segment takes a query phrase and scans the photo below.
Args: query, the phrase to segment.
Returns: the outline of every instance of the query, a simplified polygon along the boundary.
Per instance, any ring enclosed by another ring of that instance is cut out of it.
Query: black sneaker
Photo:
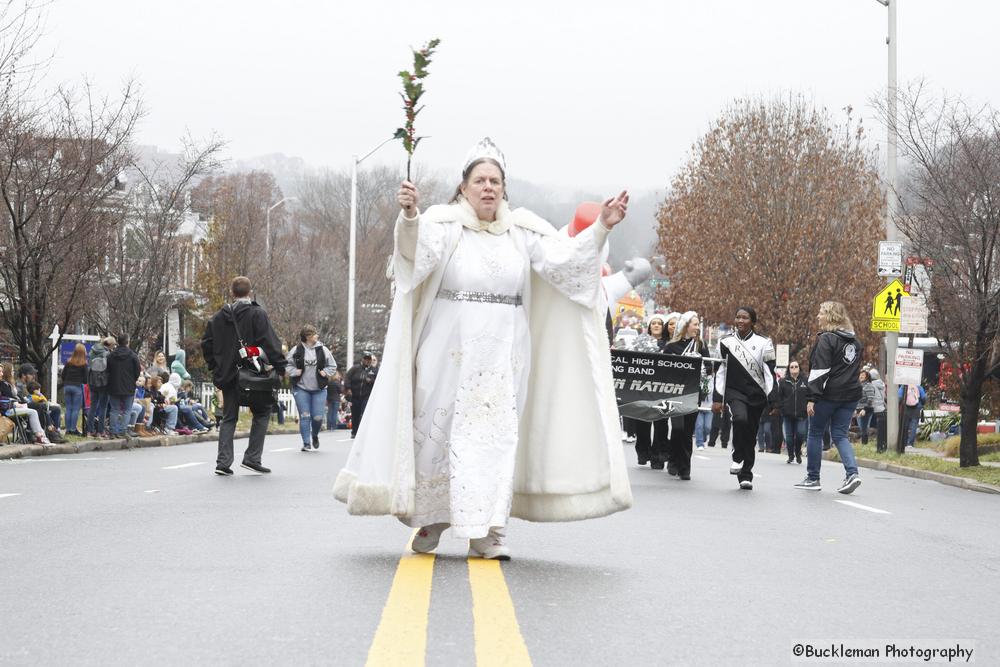
[[[850,475],[845,479],[843,483],[837,490],[840,493],[845,495],[850,494],[861,485],[861,480],[857,473]]]
[[[821,490],[820,480],[812,480],[807,477],[801,482],[794,485],[794,487],[799,489],[817,491]]]
[[[319,436],[313,436],[312,443],[312,448],[316,450],[318,450],[320,446]]]
[[[668,474],[672,476],[678,476],[679,472],[677,467],[673,462],[669,462],[666,469]]]
[[[745,490],[752,490],[753,486],[752,482],[748,480],[740,480],[739,485],[740,489]]]
[[[311,447],[308,443],[304,443],[302,446],[301,451],[306,452],[311,451]]]
[[[217,466],[215,470],[215,475],[226,476],[231,476],[234,474],[232,469],[228,467],[221,466]]]
[[[271,469],[270,469],[259,464],[243,461],[240,466],[245,469],[250,470],[262,474],[266,474],[271,473]]]

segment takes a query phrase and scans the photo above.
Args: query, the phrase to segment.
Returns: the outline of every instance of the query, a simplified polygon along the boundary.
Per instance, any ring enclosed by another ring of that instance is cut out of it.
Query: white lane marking
[[[79,461],[111,460],[112,457],[79,457],[70,458],[48,457],[32,457],[30,458],[26,458],[14,460],[10,460],[9,463],[14,464],[19,464],[45,462],[56,462]]]
[[[5,494],[0,494],[0,498],[5,498],[10,497],[19,496],[22,494],[18,493],[9,493]]]
[[[193,462],[171,466],[161,468],[165,470],[170,470],[179,469],[202,465],[204,465],[208,462]]]
[[[159,490],[154,489],[152,490],[145,490],[144,493],[148,494],[152,494],[159,493]]]
[[[279,448],[268,450],[272,453],[279,452],[292,451],[297,449],[299,448],[291,447],[288,447],[284,448]]]
[[[704,456],[700,455],[694,455],[694,459],[695,458],[702,460],[712,460],[711,457]]]
[[[884,510],[864,505],[850,501],[842,500],[833,500],[835,502],[852,507],[874,513],[881,514],[891,514],[891,512]]]

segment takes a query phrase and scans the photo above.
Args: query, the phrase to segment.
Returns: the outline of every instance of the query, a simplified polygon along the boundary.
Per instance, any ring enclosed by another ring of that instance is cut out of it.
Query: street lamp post
[[[350,216],[349,243],[348,313],[348,329],[346,359],[347,368],[352,367],[354,360],[355,312],[356,272],[356,238],[357,216],[357,183],[358,165],[386,144],[395,139],[395,137],[391,137],[378,145],[360,158],[356,155],[352,157]]]
[[[888,9],[888,76],[887,109],[888,113],[886,174],[887,188],[887,201],[885,225],[886,241],[897,241],[897,232],[894,220],[897,209],[896,193],[897,189],[896,171],[897,167],[897,5],[898,0],[876,0]],[[886,363],[886,387],[887,395],[886,428],[887,446],[896,447],[899,440],[899,431],[898,388],[896,383],[894,363],[898,342],[898,332],[885,332]]]
[[[294,200],[298,201],[298,197],[293,196],[284,197],[269,207],[266,212],[266,252],[268,259],[268,268],[270,273],[271,263],[271,243],[270,220],[271,211],[287,201]]]

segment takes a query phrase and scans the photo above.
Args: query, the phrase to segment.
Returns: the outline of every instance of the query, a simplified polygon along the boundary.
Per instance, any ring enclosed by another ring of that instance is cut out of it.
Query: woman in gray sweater
[[[299,415],[299,427],[303,442],[302,451],[306,452],[320,448],[319,433],[322,429],[326,409],[327,383],[338,368],[331,351],[319,342],[317,329],[310,325],[304,325],[300,332],[300,342],[291,350],[288,374],[292,382],[293,394]]]

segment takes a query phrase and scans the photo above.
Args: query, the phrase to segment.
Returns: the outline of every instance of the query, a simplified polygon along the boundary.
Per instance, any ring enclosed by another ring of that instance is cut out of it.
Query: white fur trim
[[[630,490],[624,496],[616,497],[609,486],[601,490],[585,494],[560,495],[556,494],[526,494],[518,493],[514,495],[511,512],[511,516],[535,522],[557,522],[589,519],[606,516],[629,508],[633,505]]]
[[[391,514],[391,504],[392,492],[390,488],[382,485],[366,484],[359,482],[355,474],[345,469],[340,471],[334,485],[334,495],[336,499],[347,503],[349,515],[382,515]]]
[[[353,485],[357,478],[355,474],[343,468],[337,476],[333,488],[333,495],[338,501],[347,504],[351,485]]]

